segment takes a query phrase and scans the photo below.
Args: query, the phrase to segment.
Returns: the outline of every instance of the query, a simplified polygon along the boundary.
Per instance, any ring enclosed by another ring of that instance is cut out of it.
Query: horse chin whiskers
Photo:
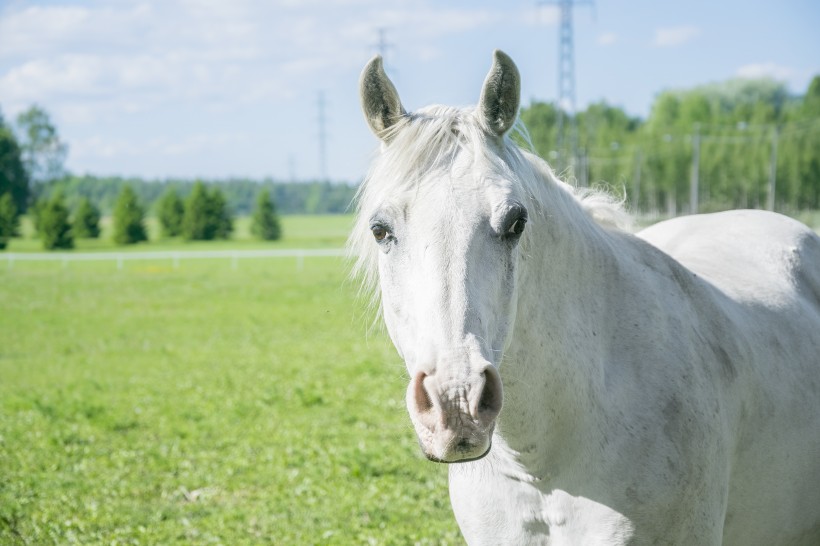
[[[455,430],[442,429],[435,431],[427,429],[417,430],[419,445],[425,457],[432,462],[443,463],[454,463],[475,461],[485,457],[491,449],[494,423],[484,427],[479,423],[470,420],[470,422],[462,425]],[[446,441],[442,447],[441,443],[445,434],[447,435]],[[486,446],[480,453],[475,451]]]
[[[444,464],[453,464],[473,462],[482,459],[488,455],[492,448],[492,439],[490,438],[486,449],[480,454],[476,456],[472,456],[456,458],[449,458],[445,459],[434,455],[422,449],[422,451],[427,459],[432,462]],[[456,451],[456,456],[458,455],[458,451]]]

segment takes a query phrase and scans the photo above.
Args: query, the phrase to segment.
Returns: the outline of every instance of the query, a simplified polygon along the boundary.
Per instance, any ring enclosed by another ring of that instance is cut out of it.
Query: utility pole
[[[327,162],[327,156],[326,141],[327,137],[326,126],[326,116],[325,111],[326,105],[324,92],[320,91],[318,95],[317,105],[318,109],[318,135],[319,157],[320,177],[322,182],[328,181]]]
[[[386,38],[387,30],[385,27],[378,27],[377,30],[378,35],[378,39],[375,46],[379,55],[386,60],[387,52],[394,47],[388,42]]]
[[[288,157],[288,166],[289,178],[290,182],[295,182],[297,177],[296,172],[296,159],[295,155],[291,153]]]
[[[574,177],[578,151],[578,135],[576,119],[574,46],[572,18],[573,6],[593,5],[592,0],[541,0],[540,5],[549,5],[558,6],[560,10],[558,81],[557,142],[559,164],[559,170],[569,167]],[[568,145],[565,141],[565,132],[569,132]],[[565,153],[565,148],[569,148],[569,154]],[[568,131],[564,128],[568,121]]]
[[[377,27],[378,40],[371,46],[375,47],[376,51],[383,59],[383,66],[386,73],[391,73],[391,75],[396,76],[388,61],[388,53],[396,47],[387,40],[387,29],[384,27]]]
[[[773,126],[772,130],[771,145],[771,151],[769,171],[769,180],[767,200],[767,209],[774,212],[775,202],[775,190],[776,180],[777,158],[778,137],[779,137],[777,126]]]

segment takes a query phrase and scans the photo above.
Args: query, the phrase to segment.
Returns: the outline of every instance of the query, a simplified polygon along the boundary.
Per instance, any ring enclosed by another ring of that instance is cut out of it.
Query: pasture
[[[136,262],[118,271],[112,262],[72,263],[65,268],[53,263],[20,263],[0,274],[0,544],[463,544],[449,506],[445,467],[422,460],[403,405],[407,372],[383,332],[369,327],[371,320],[347,279],[347,264],[336,258],[306,259],[300,272],[292,259],[246,260],[234,271],[228,260],[184,262],[176,270],[168,262]],[[286,218],[284,247],[337,247],[344,241],[350,218]],[[215,244],[243,248],[262,244],[241,240]],[[192,248],[172,240],[150,249]],[[17,251],[33,242],[14,240],[10,250]]]

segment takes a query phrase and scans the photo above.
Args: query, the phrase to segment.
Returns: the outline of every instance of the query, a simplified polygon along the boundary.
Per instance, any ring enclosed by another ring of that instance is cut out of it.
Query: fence
[[[44,261],[49,262],[61,262],[64,268],[70,262],[97,261],[115,261],[118,269],[122,269],[126,261],[166,260],[172,262],[174,268],[178,268],[182,260],[215,259],[230,259],[232,268],[237,270],[240,259],[278,258],[296,258],[297,270],[302,271],[305,257],[340,257],[345,255],[345,249],[332,248],[334,249],[290,249],[246,250],[198,251],[164,251],[142,252],[63,252],[41,253],[5,253],[0,256],[6,260],[8,270],[13,269],[15,263],[22,262]]]

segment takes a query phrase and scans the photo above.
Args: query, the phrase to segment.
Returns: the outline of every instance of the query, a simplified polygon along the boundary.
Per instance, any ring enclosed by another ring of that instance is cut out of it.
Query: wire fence
[[[330,249],[290,249],[190,251],[115,252],[61,252],[39,253],[6,253],[0,254],[0,259],[4,259],[7,263],[7,270],[13,270],[16,263],[25,262],[59,262],[65,267],[72,262],[107,261],[116,263],[118,269],[123,269],[127,261],[170,261],[174,268],[178,268],[183,261],[209,259],[226,259],[231,261],[231,267],[237,270],[240,260],[272,258],[295,258],[298,271],[303,270],[305,258],[333,257],[342,257],[346,255],[346,250],[339,248]]]

